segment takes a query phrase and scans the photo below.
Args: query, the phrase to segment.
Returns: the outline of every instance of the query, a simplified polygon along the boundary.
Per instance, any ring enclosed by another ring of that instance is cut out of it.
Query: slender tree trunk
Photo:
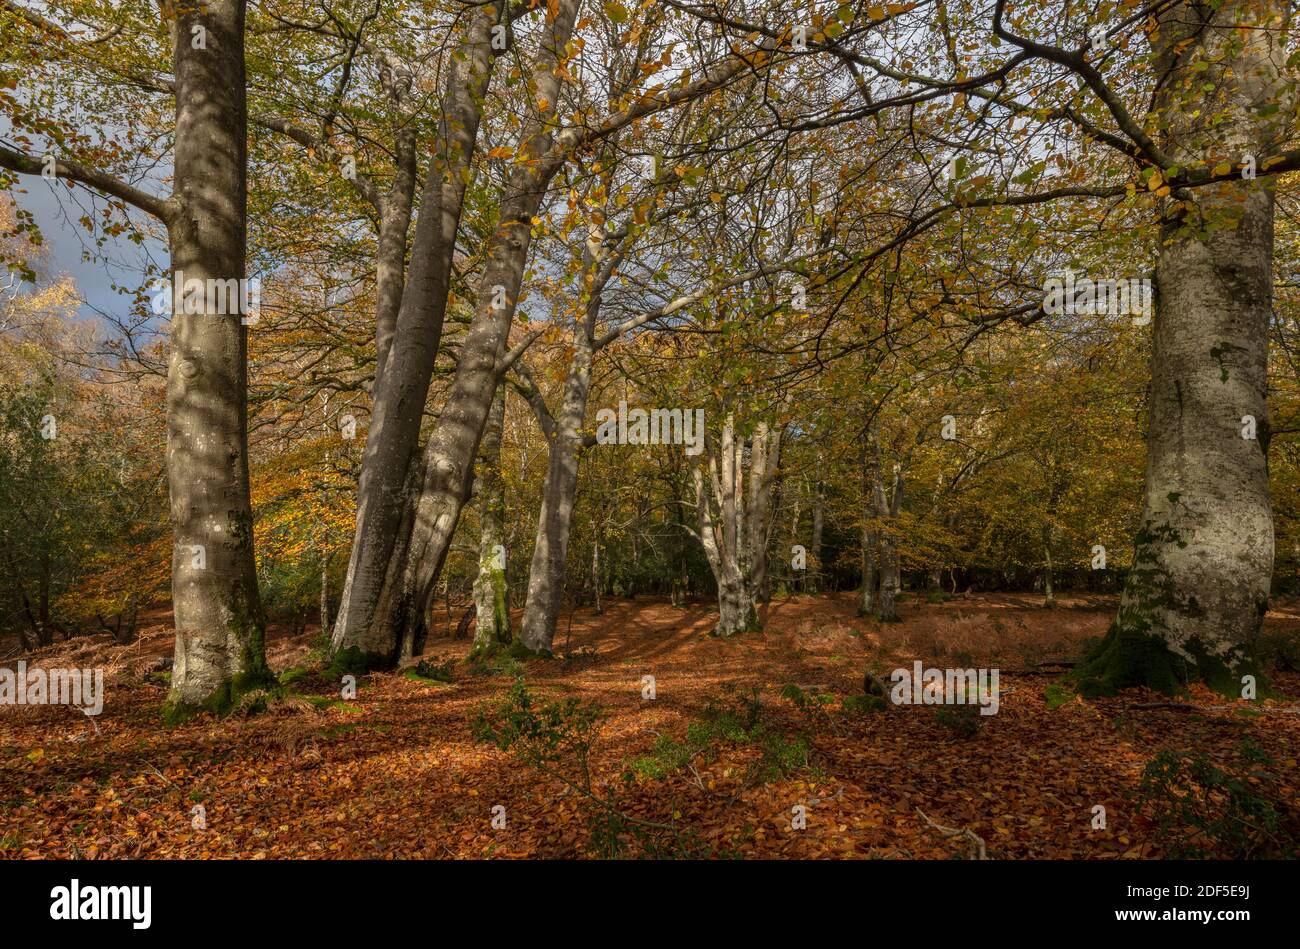
[[[878,455],[873,469],[875,476],[874,494],[877,512],[884,525],[879,531],[879,578],[878,613],[881,621],[892,622],[898,620],[896,601],[901,585],[895,528],[903,498],[903,480],[900,465],[895,465],[892,485],[887,493],[881,474],[877,444],[873,449]]]
[[[896,603],[897,589],[897,558],[894,539],[886,533],[882,533],[880,544],[880,564],[879,568],[880,584],[878,599],[879,608],[878,613],[879,619],[886,622],[898,620]]]
[[[493,6],[484,6],[470,16],[462,43],[447,65],[439,133],[429,165],[413,241],[410,271],[401,293],[401,303],[391,334],[381,320],[377,331],[381,355],[358,489],[356,529],[332,644],[343,666],[391,665],[397,654],[396,632],[373,620],[391,565],[404,562],[409,531],[401,528],[421,479],[413,472],[422,418],[441,337],[450,284],[452,258],[484,101],[494,61],[490,30],[500,17]],[[396,277],[390,274],[385,289],[389,306]],[[394,254],[398,227],[395,219],[388,238]],[[473,451],[465,463],[472,466]],[[396,262],[385,257],[387,267]]]
[[[708,486],[702,468],[696,467],[693,472],[700,539],[718,587],[719,620],[715,634],[724,637],[758,628],[755,569],[766,570],[767,521],[771,511],[771,490],[779,457],[781,433],[772,431],[765,421],[757,424],[750,446],[750,492],[748,506],[745,502],[744,438],[736,438],[733,417],[729,414],[724,424],[717,456],[711,456]],[[712,488],[712,505],[708,488]],[[715,520],[714,507],[719,511]]]
[[[264,655],[265,618],[258,590],[254,556],[247,441],[246,364],[247,331],[238,312],[187,312],[174,278],[170,357],[167,386],[169,487],[174,540],[172,587],[176,641],[168,718],[178,718],[198,708],[224,709],[240,691],[271,679]],[[172,269],[186,281],[242,281],[245,277],[246,213],[246,121],[243,0],[210,0],[178,15],[174,35],[176,124],[174,150],[175,214],[168,227]]]
[[[880,478],[878,453],[875,449],[874,440],[869,438],[862,446],[862,492],[864,513],[861,524],[861,552],[862,576],[858,614],[864,616],[874,616],[879,608],[880,570],[880,540],[877,526],[878,508],[876,500],[876,489]]]
[[[749,590],[756,604],[765,601],[765,592],[768,586],[769,557],[768,551],[773,508],[772,495],[780,467],[783,429],[772,430],[766,422],[759,422],[751,442],[749,492],[749,506],[745,521],[749,553],[747,558]]]
[[[479,490],[480,520],[479,572],[474,585],[476,612],[476,625],[471,657],[487,656],[511,642],[511,634],[504,541],[505,489],[500,467],[501,446],[505,404],[505,387],[498,387],[484,434],[480,463]]]
[[[32,631],[35,638],[36,647],[44,646],[49,644],[42,641],[42,628],[33,611],[25,589],[20,582],[18,587],[22,602],[25,616],[29,627]],[[29,651],[33,648],[22,633],[20,627],[19,636],[25,650]]]
[[[799,531],[802,512],[800,492],[796,491],[791,520],[789,536],[791,540],[787,549],[791,549],[799,543],[800,537]],[[795,572],[791,577],[790,588],[792,595],[802,580],[802,588],[805,592],[808,588],[807,571],[807,564],[805,559],[803,571]]]
[[[532,160],[518,162],[507,184],[496,229],[489,240],[474,316],[461,347],[451,389],[425,448],[418,502],[403,520],[385,572],[383,587],[369,621],[357,635],[359,646],[348,662],[361,658],[366,665],[392,665],[404,636],[420,634],[424,610],[442,566],[472,482],[473,462],[499,380],[498,367],[513,319],[532,234],[532,222],[541,205],[550,182],[565,160],[551,151],[553,122],[563,82],[562,54],[572,35],[580,0],[560,0],[532,74],[534,89],[533,109],[521,139],[519,154]]]
[[[583,444],[582,426],[588,402],[592,364],[596,347],[595,333],[604,289],[623,255],[604,248],[604,227],[592,224],[584,260],[588,276],[585,282],[587,296],[582,319],[575,321],[572,331],[572,350],[558,417],[551,418],[540,391],[534,389],[531,400],[547,439],[549,456],[531,564],[521,640],[525,648],[545,654],[551,651],[566,584],[567,552],[576,493],[580,449]],[[598,584],[598,542],[593,549],[593,582]],[[599,611],[599,589],[595,597]]]
[[[1054,569],[1052,554],[1052,528],[1050,520],[1045,520],[1042,529],[1042,545],[1044,556],[1044,593],[1045,597],[1044,606],[1051,609],[1057,604],[1054,597],[1053,575]],[[1049,518],[1053,515],[1049,512]]]
[[[566,381],[562,405],[556,420],[554,436],[549,442],[549,456],[530,572],[527,598],[522,622],[521,643],[528,649],[543,653],[551,651],[558,615],[562,605],[566,574],[566,562],[579,465],[578,457],[582,442],[582,426],[589,392],[592,355],[590,335],[579,327],[574,334],[575,347]]]
[[[863,616],[873,616],[878,609],[879,571],[879,547],[877,534],[870,528],[869,522],[864,522],[861,532],[861,545],[862,575],[858,613]]]
[[[398,130],[396,137],[397,158],[393,183],[381,203],[376,265],[376,357],[375,390],[384,373],[388,354],[396,330],[403,297],[409,232],[412,218],[416,172],[415,136],[409,125]]]
[[[321,632],[324,633],[329,627],[329,564],[330,560],[329,554],[321,555]]]
[[[53,641],[53,632],[50,613],[50,562],[47,554],[43,554],[40,559],[38,570],[37,612],[38,634],[41,646],[50,645]]]
[[[812,519],[811,555],[809,559],[809,592],[821,592],[823,583],[822,556],[823,528],[825,488],[821,478],[821,465],[819,460],[814,488]]]
[[[1274,551],[1268,472],[1267,350],[1272,301],[1273,213],[1272,181],[1233,180],[1192,190],[1164,203],[1154,324],[1144,511],[1117,619],[1106,638],[1076,671],[1086,691],[1107,691],[1140,684],[1171,692],[1184,681],[1203,680],[1227,694],[1239,695],[1268,601]],[[1278,150],[1278,129],[1259,113],[1267,105],[1284,118],[1291,112],[1282,75],[1283,48],[1278,31],[1288,10],[1281,0],[1229,2],[1220,5],[1176,3],[1161,14],[1154,38],[1161,78],[1154,101],[1168,155],[1180,165],[1202,160],[1238,162]],[[1256,438],[1242,437],[1253,420]]]

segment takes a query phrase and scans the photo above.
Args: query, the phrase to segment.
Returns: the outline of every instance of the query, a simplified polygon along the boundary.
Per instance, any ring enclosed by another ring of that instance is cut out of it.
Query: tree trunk
[[[320,613],[320,626],[322,633],[330,629],[329,582],[329,569],[330,557],[326,554],[322,558],[321,571],[321,587],[319,607]]]
[[[712,506],[703,470],[697,466],[693,471],[700,539],[717,585],[719,621],[714,634],[724,637],[759,628],[756,595],[756,570],[766,570],[766,543],[772,483],[779,460],[781,431],[774,431],[763,421],[756,426],[750,449],[750,491],[748,512],[745,505],[744,438],[735,438],[733,417],[729,414],[725,421],[717,456],[711,455],[709,485],[712,489]],[[716,519],[712,508],[716,506],[718,513]]]
[[[794,491],[795,497],[792,514],[789,535],[790,541],[787,549],[791,550],[799,543],[800,537],[799,531],[802,512],[800,492]],[[794,593],[802,580],[802,588],[805,592],[808,586],[806,557],[803,570],[792,573],[790,583],[790,594]]]
[[[903,480],[900,466],[895,463],[893,483],[887,492],[883,479],[879,454],[879,446],[876,442],[870,450],[876,454],[872,468],[874,504],[881,526],[878,530],[879,568],[878,616],[881,621],[889,622],[898,621],[896,602],[901,583],[895,526],[901,508],[903,497]]]
[[[1139,684],[1170,692],[1189,680],[1204,680],[1222,692],[1238,696],[1268,602],[1274,545],[1267,465],[1268,421],[1266,398],[1267,349],[1272,300],[1273,200],[1271,181],[1232,180],[1187,191],[1181,206],[1165,200],[1157,271],[1144,511],[1118,616],[1106,638],[1076,671],[1086,692],[1106,692]],[[1281,78],[1282,43],[1253,11],[1265,10],[1279,26],[1287,10],[1282,0],[1261,3],[1227,2],[1217,7],[1179,2],[1160,15],[1155,44],[1161,81],[1154,100],[1171,160],[1181,165],[1204,159],[1237,162],[1271,153],[1280,142],[1257,110],[1272,105],[1283,118],[1289,113]],[[1258,437],[1242,437],[1247,415],[1253,417]],[[1199,62],[1210,66],[1202,73],[1190,67]],[[1236,30],[1239,16],[1250,28]]]
[[[864,522],[861,533],[862,580],[860,590],[860,601],[858,613],[863,616],[873,616],[878,608],[878,594],[880,582],[879,569],[879,546],[877,534],[870,528],[870,522]]]
[[[415,165],[415,135],[408,124],[398,130],[395,137],[397,156],[394,180],[379,209],[379,228],[376,258],[376,354],[375,391],[384,373],[388,355],[397,327],[405,283],[406,258],[416,182]]]
[[[38,641],[41,646],[47,646],[53,643],[53,631],[50,612],[50,581],[50,564],[48,554],[43,554],[40,559],[38,576],[37,609],[37,627]]]
[[[513,319],[532,236],[532,222],[540,207],[551,179],[563,164],[563,156],[550,152],[554,121],[564,76],[560,61],[573,32],[579,0],[560,0],[532,74],[535,97],[519,150],[520,158],[507,184],[496,229],[490,237],[473,320],[463,340],[452,385],[424,452],[418,501],[401,522],[374,610],[364,627],[354,627],[356,644],[345,660],[348,664],[392,665],[404,636],[418,634],[425,608],[440,571],[472,482],[473,462],[499,380],[498,367]]]
[[[756,628],[757,622],[753,601],[745,587],[745,582],[736,559],[734,547],[727,546],[728,531],[724,525],[716,525],[711,511],[702,471],[697,468],[694,473],[700,524],[699,536],[716,580],[719,618],[714,634],[724,638]],[[715,475],[715,495],[728,491],[729,480],[734,487],[734,480],[725,475],[720,479],[721,491],[716,490],[719,480]],[[720,506],[726,513],[725,501]]]
[[[772,500],[773,489],[780,467],[783,429],[772,430],[766,422],[759,422],[751,441],[749,492],[749,508],[744,520],[748,552],[746,562],[748,587],[755,604],[762,601],[768,584],[768,551],[771,522],[774,510]]]
[[[479,489],[480,521],[479,572],[474,585],[476,626],[471,658],[489,656],[511,641],[511,632],[504,546],[505,490],[500,467],[501,446],[505,404],[505,387],[498,387],[484,435],[480,462]]]
[[[821,465],[819,460],[814,491],[812,521],[812,533],[809,563],[809,592],[821,592],[823,580],[822,561],[822,548],[825,486],[821,479]]]
[[[861,524],[861,550],[862,576],[858,614],[862,616],[873,616],[878,608],[880,579],[879,570],[879,535],[876,526],[876,510],[875,491],[879,475],[879,459],[872,443],[864,442],[862,452],[862,484],[864,513]]]
[[[582,327],[574,332],[575,346],[566,380],[562,406],[556,420],[554,436],[550,441],[548,465],[539,513],[521,634],[521,644],[530,650],[546,653],[551,651],[558,615],[562,605],[566,576],[566,562],[576,490],[579,451],[582,443],[582,427],[589,392],[592,355],[590,336]]]
[[[239,313],[185,313],[180,291],[173,279],[172,345],[167,382],[169,489],[174,536],[172,589],[176,638],[168,718],[176,719],[200,708],[218,711],[228,706],[238,693],[271,679],[264,655],[265,619],[257,585],[248,471],[246,381],[246,332]],[[246,121],[243,0],[213,0],[179,15],[173,36],[176,114],[174,170],[176,212],[168,227],[172,269],[189,280],[244,280],[246,233]]]
[[[1052,609],[1056,604],[1054,597],[1053,574],[1054,568],[1052,556],[1052,529],[1050,521],[1045,520],[1042,529],[1042,544],[1044,556],[1044,593],[1045,597],[1044,606]]]
[[[878,617],[881,621],[890,622],[899,620],[896,604],[897,590],[897,572],[898,566],[896,549],[894,539],[887,533],[882,533],[880,544],[880,565],[879,569],[880,583],[878,599]]]
[[[485,96],[492,69],[491,29],[499,17],[492,6],[481,7],[467,24],[464,40],[446,68],[441,119],[435,152],[431,155],[412,247],[410,272],[404,286],[391,344],[385,346],[383,322],[377,329],[382,360],[374,388],[373,405],[358,489],[356,528],[338,616],[332,638],[332,647],[342,665],[362,667],[391,665],[398,649],[395,633],[373,619],[391,564],[404,562],[409,531],[400,529],[420,481],[413,469],[424,408],[439,346],[450,285],[452,258]],[[389,239],[396,241],[396,223]]]

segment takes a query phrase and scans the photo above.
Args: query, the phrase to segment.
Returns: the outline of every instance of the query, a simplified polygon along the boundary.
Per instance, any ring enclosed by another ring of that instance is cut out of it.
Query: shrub
[[[662,778],[679,770],[699,755],[710,761],[717,756],[717,746],[724,744],[757,746],[761,753],[759,760],[752,765],[747,776],[747,782],[763,783],[788,777],[809,766],[811,761],[811,743],[803,733],[782,730],[772,723],[756,689],[727,701],[716,699],[710,701],[699,719],[689,724],[682,743],[661,735],[652,754],[628,761],[624,777]],[[796,686],[787,686],[783,692],[802,696],[808,708],[815,709],[823,715],[821,697],[811,697]]]
[[[1156,823],[1154,837],[1170,858],[1179,859],[1219,856],[1241,859],[1295,856],[1294,813],[1289,823],[1277,809],[1277,778],[1266,769],[1274,762],[1253,744],[1245,741],[1238,746],[1239,767],[1234,771],[1226,771],[1199,752],[1165,750],[1156,755],[1144,769],[1137,797],[1138,808]]]
[[[452,683],[454,679],[454,668],[456,663],[455,659],[449,659],[442,663],[435,663],[428,660],[422,659],[407,673],[419,679],[442,683]]]
[[[876,712],[884,712],[887,708],[887,702],[883,697],[875,695],[849,695],[842,700],[841,707],[844,712],[861,715]]]
[[[1044,696],[1047,707],[1050,711],[1071,702],[1077,697],[1071,690],[1059,683],[1051,683],[1045,688]]]
[[[1256,645],[1256,655],[1261,664],[1267,668],[1276,671],[1300,671],[1300,632],[1294,631],[1280,630],[1261,632]]]
[[[959,737],[967,738],[972,737],[979,732],[983,724],[983,717],[980,713],[980,707],[976,704],[965,704],[961,705],[944,705],[939,707],[935,718],[939,724]]]
[[[712,854],[694,835],[675,826],[633,817],[620,810],[615,801],[602,798],[594,788],[590,767],[591,749],[598,735],[604,715],[597,703],[571,698],[539,704],[519,677],[502,701],[479,711],[472,724],[473,736],[519,756],[521,760],[577,790],[596,807],[588,822],[590,833],[589,849],[598,856],[609,858],[634,854],[654,858],[707,856]],[[666,759],[680,757],[681,752],[662,738],[655,750]]]
[[[590,793],[591,784],[589,766],[590,749],[599,732],[602,710],[593,702],[584,702],[572,697],[560,702],[547,702],[539,707],[521,677],[517,678],[506,696],[496,707],[481,710],[474,719],[471,729],[476,739],[494,744],[501,749],[514,752],[531,765],[567,781],[578,780],[578,787]]]

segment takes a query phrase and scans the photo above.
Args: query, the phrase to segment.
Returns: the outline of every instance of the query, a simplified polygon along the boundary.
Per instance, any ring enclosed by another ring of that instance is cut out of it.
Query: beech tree
[[[859,613],[887,621],[906,613],[912,588],[938,600],[965,580],[1034,588],[1049,606],[1068,586],[1123,593],[1112,629],[1076,671],[1085,692],[1205,681],[1231,694],[1255,668],[1251,654],[1274,582],[1300,555],[1292,525],[1295,342],[1282,272],[1298,254],[1286,218],[1288,175],[1299,169],[1293,13],[1285,0],[1138,0],[1101,6],[1005,0],[840,5],[820,12],[798,2],[533,3],[331,4],[278,0],[247,13],[242,0],[153,6],[0,0],[3,184],[16,194],[43,178],[92,203],[80,222],[98,241],[166,239],[173,294],[166,365],[146,341],[162,327],[148,316],[110,345],[130,372],[165,371],[172,597],[178,634],[169,715],[228,708],[242,691],[271,684],[262,642],[285,562],[310,546],[335,672],[390,668],[422,654],[432,599],[473,594],[478,656],[515,641],[529,654],[551,654],[563,605],[635,591],[716,593],[723,637],[757,626],[771,593],[857,587]],[[679,412],[708,408],[707,457],[599,445],[592,411],[640,396]],[[218,299],[253,270],[267,277],[267,321]],[[1149,312],[1119,312],[1117,279],[1152,289]],[[311,490],[328,516],[304,526],[295,503]],[[327,445],[361,418],[364,447]],[[522,412],[526,400],[537,430],[501,437]],[[31,279],[27,252],[6,248],[13,273]],[[24,211],[12,230],[35,232]]]
[[[57,148],[40,156],[0,146],[0,165],[22,174],[51,176],[76,182],[151,215],[166,226],[171,273],[172,313],[167,392],[168,429],[167,452],[173,534],[172,597],[177,637],[168,715],[180,717],[198,708],[223,709],[241,692],[270,680],[264,652],[265,620],[256,579],[247,444],[246,313],[243,306],[215,305],[213,293],[187,294],[191,280],[201,287],[244,287],[247,228],[246,205],[247,125],[244,58],[245,3],[241,0],[213,0],[199,8],[178,10],[169,19],[175,111],[172,194],[161,197],[130,184],[105,170],[61,156]],[[5,5],[11,26],[40,32],[76,46],[68,31],[33,12]],[[59,139],[59,128],[39,122],[33,131]]]
[[[1268,486],[1267,331],[1271,308],[1274,178],[1258,171],[1285,167],[1296,158],[1282,154],[1294,122],[1295,86],[1284,78],[1284,49],[1273,33],[1289,16],[1286,4],[1273,2],[1169,3],[1150,13],[1152,107],[1145,119],[1137,120],[1089,56],[1096,44],[1069,49],[1028,39],[1004,24],[1005,0],[997,0],[993,19],[995,34],[1033,56],[1069,69],[1105,106],[1119,134],[1088,130],[1130,156],[1142,167],[1142,180],[1157,197],[1162,239],[1156,269],[1156,298],[1144,513],[1135,544],[1135,558],[1116,623],[1078,675],[1088,688],[1113,689],[1144,683],[1166,691],[1189,679],[1202,679],[1225,691],[1240,691],[1240,676],[1252,669],[1251,653],[1268,601],[1273,561],[1273,528]],[[1242,437],[1246,425],[1257,437]]]
[[[768,534],[773,480],[780,461],[782,430],[760,419],[749,438],[737,437],[734,415],[728,412],[715,451],[710,453],[707,475],[701,465],[693,470],[699,538],[713,572],[718,592],[719,619],[715,634],[723,638],[758,628],[757,599],[766,579]]]

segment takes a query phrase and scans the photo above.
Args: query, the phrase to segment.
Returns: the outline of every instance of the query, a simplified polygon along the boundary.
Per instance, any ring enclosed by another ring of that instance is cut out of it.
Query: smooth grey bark
[[[802,498],[796,491],[794,501],[789,531],[789,543],[787,547],[792,550],[800,540],[800,534],[799,530],[802,516]],[[790,590],[792,595],[802,578],[803,590],[807,591],[808,586],[806,558],[801,578],[798,574],[791,576]]]
[[[493,402],[482,441],[478,491],[480,512],[479,571],[474,584],[476,625],[471,657],[488,656],[512,641],[504,547],[505,487],[500,465],[501,448],[505,408],[505,387],[499,386]]]
[[[878,603],[879,575],[879,547],[877,533],[871,528],[872,520],[868,518],[863,521],[861,529],[861,553],[862,579],[860,590],[858,613],[863,616],[871,616],[875,614]]]
[[[463,340],[451,388],[422,457],[418,502],[403,519],[385,573],[383,586],[368,622],[357,628],[356,639],[366,653],[390,664],[404,637],[421,637],[424,611],[472,483],[473,462],[500,377],[499,367],[512,323],[532,236],[532,220],[540,208],[550,181],[565,161],[563,151],[552,151],[554,120],[563,81],[563,51],[572,36],[580,0],[560,0],[534,67],[532,107],[522,135],[518,161],[507,182],[496,228],[490,237],[473,319]]]
[[[172,588],[176,634],[172,683],[164,714],[173,721],[201,708],[219,711],[227,707],[236,693],[270,680],[264,653],[265,618],[256,581],[247,455],[246,339],[240,282],[246,277],[247,113],[244,56],[244,0],[213,0],[193,9],[179,11],[171,27],[174,81],[148,86],[174,96],[173,193],[165,198],[145,192],[100,169],[56,157],[53,173],[133,205],[167,225],[173,280],[173,313],[166,399],[168,422],[167,459],[173,543]],[[206,312],[208,293],[196,312],[184,313],[176,274],[222,291],[211,295],[216,313]],[[45,173],[44,161],[0,145],[0,165],[23,174]],[[37,14],[26,14],[58,36],[64,32]]]
[[[813,504],[811,550],[809,580],[809,592],[820,592],[822,585],[822,557],[824,500],[825,486],[821,479],[821,466],[819,458],[815,479]]]
[[[521,643],[530,650],[547,653],[551,650],[558,616],[562,603],[566,578],[566,562],[579,465],[578,456],[583,443],[582,427],[589,393],[593,351],[591,333],[586,327],[580,327],[573,333],[574,349],[566,379],[561,407],[555,420],[553,436],[548,441],[549,457],[537,527],[521,633]],[[591,315],[599,304],[594,300],[587,310]]]
[[[896,602],[900,581],[895,524],[903,504],[903,479],[901,465],[894,464],[892,483],[886,487],[881,465],[879,443],[874,440],[868,450],[874,456],[869,471],[871,479],[871,496],[876,522],[878,586],[876,597],[877,616],[882,621],[898,621]]]
[[[330,629],[329,571],[330,556],[326,555],[322,558],[321,573],[321,589],[319,601],[320,621],[320,627],[322,631]]]
[[[1049,497],[1048,506],[1041,529],[1041,542],[1044,559],[1044,606],[1048,608],[1055,607],[1053,546],[1054,536],[1054,522],[1056,515],[1057,494],[1054,488]]]
[[[1141,683],[1169,692],[1190,679],[1204,680],[1225,693],[1239,695],[1269,598],[1274,546],[1268,472],[1267,344],[1272,302],[1274,184],[1263,177],[1202,186],[1163,203],[1153,336],[1144,508],[1130,571],[1116,621],[1102,645],[1075,670],[1089,688],[1107,691]],[[1264,24],[1283,22],[1286,4],[1274,0],[1262,3],[1227,2],[1216,9],[1207,4],[1175,3],[1160,15],[1153,39],[1160,79],[1154,100],[1169,158],[1179,164],[1268,154],[1279,145],[1280,123],[1259,114],[1267,105],[1287,117],[1290,93],[1284,89],[1282,42]],[[1243,437],[1248,417],[1255,422],[1256,438]],[[1197,61],[1209,64],[1203,74],[1191,68]]]
[[[173,312],[166,396],[168,420],[167,454],[171,517],[174,534],[172,591],[176,637],[169,715],[201,707],[223,709],[236,692],[270,678],[264,655],[265,619],[255,571],[247,441],[246,361],[247,331],[239,313],[185,313],[173,279]],[[190,281],[245,279],[247,167],[243,0],[210,0],[206,5],[179,13],[173,33],[175,87],[174,204],[168,228],[172,270]]]
[[[591,442],[581,432],[589,395],[593,356],[623,333],[703,299],[713,288],[701,289],[672,299],[667,305],[621,321],[603,332],[596,333],[603,292],[631,245],[625,233],[607,234],[599,226],[590,228],[585,261],[590,275],[584,319],[575,323],[571,337],[572,352],[558,415],[552,416],[535,384],[526,379],[528,397],[549,445],[548,467],[544,485],[523,620],[522,643],[535,651],[550,651],[563,599],[567,572],[567,548],[576,491],[579,450]],[[745,554],[752,565],[753,595],[765,599],[767,589],[767,542],[770,534],[770,483],[763,479],[764,492],[754,495],[754,482],[751,482],[751,507],[756,508],[757,524],[768,524],[769,527],[751,536]],[[518,362],[520,374],[526,374],[526,366]],[[727,283],[749,278],[745,273]],[[679,597],[674,587],[673,602],[676,605]]]
[[[422,635],[421,602],[426,601],[439,574],[469,489],[471,465],[496,384],[520,351],[505,349],[531,238],[531,220],[540,208],[549,183],[571,153],[584,143],[608,138],[636,120],[719,89],[743,71],[754,68],[750,57],[736,53],[695,81],[659,95],[645,97],[592,126],[573,125],[557,133],[557,103],[566,74],[567,51],[581,0],[562,0],[547,8],[548,30],[530,73],[530,111],[502,201],[497,229],[489,239],[474,317],[464,340],[449,396],[422,456],[409,464],[404,480],[391,479],[419,492],[413,509],[404,496],[394,507],[403,509],[391,541],[381,529],[374,532],[389,552],[382,585],[378,583],[378,556],[355,557],[348,577],[358,576],[357,608],[346,625],[336,624],[335,648],[349,651],[369,665],[390,665],[403,638]],[[596,343],[597,349],[628,329],[684,308],[707,295],[713,288],[679,298],[663,307],[608,330]],[[732,284],[773,270],[766,268],[732,280]],[[520,345],[525,348],[537,335],[528,334]],[[769,50],[774,44],[766,39],[759,45]],[[505,305],[495,304],[499,294],[505,297]],[[357,546],[365,543],[358,530]]]
[[[1052,528],[1050,522],[1045,521],[1042,528],[1042,545],[1044,557],[1044,606],[1050,608],[1055,607],[1056,603],[1054,595],[1054,568],[1052,552]]]
[[[419,476],[411,471],[417,451],[421,422],[439,346],[448,297],[455,243],[485,96],[495,59],[490,30],[500,19],[494,7],[484,5],[469,17],[461,44],[447,67],[438,135],[430,160],[411,250],[411,264],[401,292],[401,304],[390,334],[381,321],[377,331],[382,359],[375,383],[372,409],[358,489],[356,530],[332,641],[334,653],[350,652],[349,662],[368,666],[392,664],[396,655],[396,638],[373,619],[392,562],[405,560],[405,550],[396,549],[410,534],[401,527]],[[397,225],[393,222],[390,243],[395,243]],[[390,305],[394,276],[388,283]]]
[[[530,400],[547,440],[549,454],[531,564],[520,641],[529,650],[546,653],[552,649],[558,615],[562,607],[567,573],[567,552],[575,500],[580,451],[585,443],[582,427],[587,408],[593,360],[597,346],[596,329],[604,290],[623,257],[623,252],[607,248],[603,228],[591,226],[584,256],[588,275],[582,318],[574,322],[571,334],[572,351],[558,414],[552,418],[536,385],[530,382]],[[597,579],[597,560],[593,558],[593,580]]]
[[[769,561],[768,552],[773,512],[772,495],[780,465],[781,429],[772,430],[766,423],[760,423],[751,441],[751,464],[749,486],[749,513],[745,522],[747,555],[746,560],[749,592],[756,605],[767,600]]]
[[[724,638],[759,627],[755,592],[755,546],[764,546],[757,538],[766,539],[773,477],[779,462],[781,429],[773,430],[765,421],[758,424],[751,439],[749,457],[750,496],[747,503],[745,492],[745,438],[736,438],[733,414],[727,414],[716,453],[710,453],[708,479],[700,466],[693,471],[699,529],[697,534],[716,581],[719,613],[715,634]],[[759,560],[766,564],[764,549]]]
[[[412,129],[408,125],[398,130],[395,143],[397,158],[394,181],[380,203],[378,241],[376,255],[376,353],[375,390],[386,369],[388,353],[395,335],[405,286],[406,257],[413,207],[416,173],[415,137]]]

